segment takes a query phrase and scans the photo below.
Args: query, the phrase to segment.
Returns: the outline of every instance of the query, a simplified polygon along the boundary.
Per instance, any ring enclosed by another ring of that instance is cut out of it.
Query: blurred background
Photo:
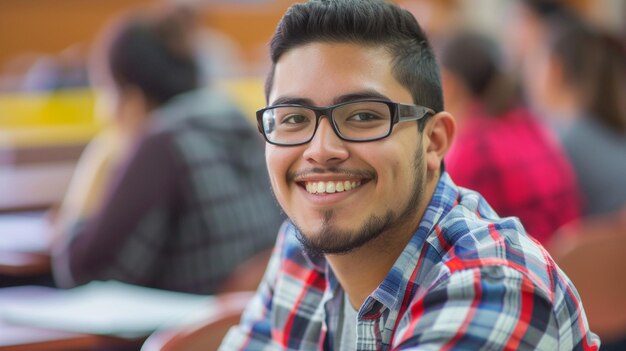
[[[171,4],[186,3],[196,8],[203,24],[220,33],[225,41],[229,41],[227,50],[234,50],[238,52],[243,65],[237,75],[260,74],[266,65],[266,44],[278,20],[286,8],[296,1],[278,0],[163,0],[159,1],[141,0],[95,0],[88,3],[76,0],[32,0],[14,1],[2,0],[0,4],[0,69],[1,74],[0,88],[3,92],[46,87],[43,82],[31,82],[29,87],[28,73],[56,61],[58,65],[67,66],[80,65],[99,31],[115,14],[133,7],[158,3]],[[497,36],[512,17],[504,12],[512,0],[441,1],[439,5],[431,6],[427,0],[397,1],[417,15],[423,25],[433,31],[445,30],[451,20],[465,22],[483,31]],[[625,3],[620,0],[567,0],[571,7],[597,25],[612,31],[624,33]],[[78,72],[68,72],[63,84],[70,85],[79,85],[84,77]]]
[[[168,6],[184,4],[194,8],[206,45],[200,44],[199,56],[206,74],[214,77],[233,94],[252,121],[254,111],[265,104],[261,87],[269,63],[267,43],[283,11],[295,1],[279,0],[96,0],[87,2],[78,0],[0,0],[0,209],[47,207],[61,198],[72,172],[72,167],[88,140],[100,130],[107,119],[106,113],[96,105],[87,72],[90,51],[103,27],[120,13],[142,6]],[[472,28],[494,39],[511,53],[511,46],[521,47],[510,28],[520,14],[514,7],[517,0],[398,0],[397,2],[414,13],[435,43],[456,28]],[[626,33],[626,2],[619,0],[563,0],[562,2],[594,26],[613,33],[623,41]],[[22,166],[16,174],[16,165]]]
[[[63,196],[73,170],[73,166],[86,144],[103,126],[110,117],[98,105],[87,74],[90,53],[103,28],[122,13],[143,6],[153,7],[179,5],[182,1],[115,0],[83,2],[79,0],[41,1],[37,0],[15,1],[2,1],[0,3],[0,209],[42,208],[58,202]],[[267,42],[284,10],[290,5],[290,1],[245,0],[241,1],[185,1],[197,14],[200,42],[199,54],[204,73],[220,81],[246,109],[251,120],[253,111],[264,105],[261,80],[267,65]]]
[[[461,126],[457,143],[445,163],[457,184],[480,190],[501,215],[520,216],[530,233],[548,249],[580,290],[592,328],[606,340],[604,349],[624,349],[626,342],[626,254],[626,111],[626,0],[398,0],[394,1],[413,13],[426,31],[441,61],[446,109],[453,113]],[[89,142],[115,120],[108,101],[101,99],[90,68],[104,29],[121,14],[136,8],[186,6],[193,11],[196,29],[195,47],[202,83],[214,83],[237,103],[252,125],[255,121],[255,111],[265,105],[263,83],[269,67],[268,42],[285,9],[297,1],[275,0],[0,0],[0,213],[18,213],[37,210],[52,216],[63,201],[73,176],[81,178],[75,167]],[[16,236],[26,237],[22,232],[4,233],[0,222],[0,267]],[[48,261],[33,269],[49,273]]]

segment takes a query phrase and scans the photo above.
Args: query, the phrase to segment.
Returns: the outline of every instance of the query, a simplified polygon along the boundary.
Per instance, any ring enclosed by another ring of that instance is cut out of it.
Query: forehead
[[[269,95],[270,106],[277,99],[289,98],[310,100],[313,105],[324,106],[333,104],[336,99],[342,96],[367,91],[371,91],[385,96],[397,102],[412,103],[411,93],[395,79],[392,73],[391,56],[383,46],[367,46],[350,43],[337,43],[315,42],[291,49],[282,55],[275,67],[272,89]]]

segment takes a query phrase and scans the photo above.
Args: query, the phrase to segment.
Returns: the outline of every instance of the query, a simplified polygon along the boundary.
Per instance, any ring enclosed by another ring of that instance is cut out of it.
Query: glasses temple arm
[[[398,104],[398,113],[397,111],[399,121],[413,121],[418,120],[428,115],[432,115],[436,114],[434,110],[423,106]]]

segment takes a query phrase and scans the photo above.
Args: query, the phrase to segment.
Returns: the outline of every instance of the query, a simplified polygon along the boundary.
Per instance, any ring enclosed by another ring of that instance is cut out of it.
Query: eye
[[[292,115],[287,115],[283,118],[281,120],[281,124],[297,124],[306,123],[310,120],[309,119],[308,117],[301,114],[290,114]]]
[[[367,112],[360,112],[354,114],[346,120],[348,121],[361,122],[363,122],[374,121],[382,119],[381,117],[375,114]]]

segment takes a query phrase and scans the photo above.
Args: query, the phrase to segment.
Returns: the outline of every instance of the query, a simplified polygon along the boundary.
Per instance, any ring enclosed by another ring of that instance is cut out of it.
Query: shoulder
[[[407,298],[406,310],[401,312],[397,342],[408,345],[414,342],[423,342],[422,337],[434,335],[428,331],[433,328],[441,330],[441,340],[453,340],[459,330],[471,338],[482,338],[482,342],[498,345],[514,345],[507,342],[526,335],[525,331],[532,327],[541,335],[540,345],[555,347],[563,336],[582,338],[572,327],[585,320],[579,297],[571,281],[563,274],[543,247],[527,235],[523,227],[515,217],[499,218],[478,193],[461,188],[459,197],[454,207],[438,221],[426,239],[414,277],[412,295]],[[503,335],[485,334],[484,328],[499,330]],[[506,339],[491,340],[500,335]]]
[[[155,111],[150,118],[150,125],[146,133],[146,137],[152,139],[165,139],[170,141],[179,154],[186,158],[201,162],[207,160],[220,160],[221,162],[240,163],[246,168],[264,166],[263,145],[262,139],[251,122],[244,115],[241,109],[231,99],[227,94],[216,90],[205,89],[186,93],[175,97],[165,105]]]
[[[152,118],[154,120],[153,129],[156,132],[162,130],[200,130],[204,129],[217,130],[221,133],[239,130],[254,130],[251,124],[245,117],[241,109],[227,93],[213,89],[201,89],[177,95],[153,113]]]
[[[520,345],[531,346],[538,349],[558,349],[559,341],[562,334],[553,304],[542,289],[537,287],[527,276],[520,271],[506,266],[491,265],[474,267],[455,271],[443,277],[420,297],[411,301],[401,319],[393,343],[399,350],[416,346],[431,346],[438,349],[445,348],[474,349],[485,348],[502,349],[517,349]]]
[[[556,266],[544,248],[535,240],[530,237],[516,216],[500,218],[488,204],[482,196],[476,192],[460,188],[458,203],[436,224],[434,229],[426,239],[426,243],[440,258],[439,267],[449,275],[461,270],[498,266],[510,268],[528,276],[532,282],[547,291],[552,291],[551,275]]]

